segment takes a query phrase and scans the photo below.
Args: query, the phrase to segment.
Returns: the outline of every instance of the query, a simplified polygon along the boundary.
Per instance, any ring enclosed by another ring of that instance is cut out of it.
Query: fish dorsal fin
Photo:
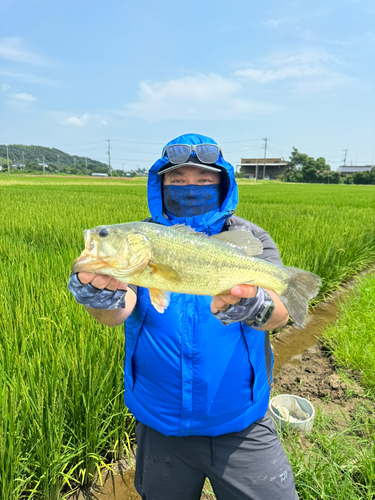
[[[186,234],[189,234],[200,237],[207,238],[207,235],[204,233],[195,231],[193,228],[184,224],[175,224],[177,225],[169,226],[173,229]]]
[[[169,292],[154,288],[150,288],[149,290],[151,302],[152,304],[159,313],[164,313],[165,309],[168,307],[170,300],[170,292]]]
[[[221,241],[226,243],[240,251],[245,255],[249,256],[253,256],[260,255],[263,250],[263,246],[260,240],[256,239],[250,232],[246,231],[237,230],[235,231],[227,231],[217,234],[210,236],[210,237]]]
[[[181,277],[179,273],[174,269],[170,266],[162,264],[157,264],[150,262],[149,265],[150,266],[152,270],[152,274],[157,274],[166,279],[170,281],[176,282],[180,282],[181,281]]]

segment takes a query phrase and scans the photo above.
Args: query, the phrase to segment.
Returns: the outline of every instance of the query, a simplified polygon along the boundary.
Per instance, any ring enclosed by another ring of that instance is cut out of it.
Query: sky
[[[315,158],[323,156],[334,170],[343,164],[345,154],[347,165],[370,165],[375,163],[375,0],[255,1],[250,0],[173,2],[169,0],[105,1],[2,0],[0,29],[0,143],[41,145],[106,162],[109,138],[112,167],[127,170],[139,167],[148,169],[160,155],[164,144],[181,134],[193,132],[212,137],[222,146],[224,158],[235,166],[244,158],[263,158],[265,141],[267,137],[267,157],[289,157],[293,147]]]

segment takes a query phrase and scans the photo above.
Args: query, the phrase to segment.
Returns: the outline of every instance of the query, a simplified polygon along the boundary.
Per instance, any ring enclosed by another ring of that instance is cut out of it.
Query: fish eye
[[[103,229],[100,229],[99,233],[98,233],[100,237],[104,237],[103,238],[107,236],[108,236],[109,232],[106,228],[101,228]]]

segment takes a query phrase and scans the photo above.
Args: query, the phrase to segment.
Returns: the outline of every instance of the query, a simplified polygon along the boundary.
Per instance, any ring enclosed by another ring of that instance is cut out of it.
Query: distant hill
[[[41,163],[44,156],[44,162],[47,164],[57,165],[59,160],[60,166],[74,166],[74,157],[76,160],[76,164],[86,164],[86,157],[83,157],[75,155],[70,155],[58,149],[32,145],[28,146],[20,144],[12,144],[8,145],[9,157],[13,164],[22,164],[24,157],[25,162],[34,163]],[[107,165],[105,163],[87,158],[87,162],[98,167],[107,169]],[[6,146],[0,144],[0,158],[7,158]]]

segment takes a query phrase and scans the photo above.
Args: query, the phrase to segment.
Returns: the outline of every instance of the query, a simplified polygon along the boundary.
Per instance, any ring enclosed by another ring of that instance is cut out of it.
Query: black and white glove
[[[121,308],[125,308],[125,300],[126,290],[122,290],[118,289],[114,291],[106,289],[99,289],[91,285],[90,283],[86,284],[81,283],[77,273],[72,273],[68,283],[68,288],[75,298],[78,303],[95,309],[110,310]]]
[[[263,327],[267,323],[275,308],[275,305],[271,297],[266,290],[258,287],[256,295],[251,298],[243,298],[236,304],[231,305],[224,311],[218,311],[213,315],[221,321],[224,326],[237,322],[242,322],[249,326]]]

